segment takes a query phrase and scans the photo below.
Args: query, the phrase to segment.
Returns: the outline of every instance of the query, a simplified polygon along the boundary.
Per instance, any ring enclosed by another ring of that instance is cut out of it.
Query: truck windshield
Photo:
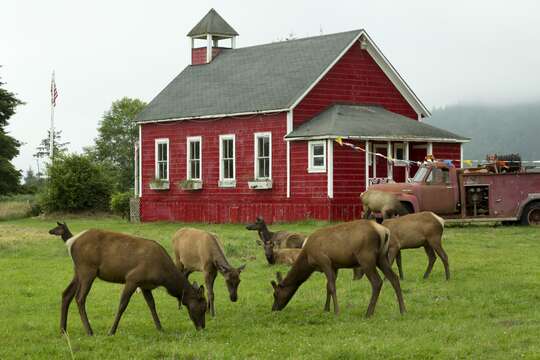
[[[429,171],[430,169],[427,167],[423,166],[421,167],[420,167],[414,176],[412,180],[412,182],[414,182],[418,183],[423,182],[424,179],[426,175]]]

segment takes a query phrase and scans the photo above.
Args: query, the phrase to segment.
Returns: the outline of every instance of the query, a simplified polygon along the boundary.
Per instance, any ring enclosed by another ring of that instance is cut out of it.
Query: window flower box
[[[261,189],[272,189],[272,180],[270,179],[256,179],[248,181],[248,185],[250,189],[258,190]]]
[[[169,181],[167,180],[159,179],[155,179],[151,181],[149,185],[151,190],[168,190],[169,188]]]
[[[236,187],[236,180],[232,180],[228,179],[230,180],[221,180],[218,182],[218,186],[221,188],[232,188]]]
[[[203,187],[203,182],[200,180],[186,179],[178,183],[179,188],[184,191],[190,191],[201,190]]]

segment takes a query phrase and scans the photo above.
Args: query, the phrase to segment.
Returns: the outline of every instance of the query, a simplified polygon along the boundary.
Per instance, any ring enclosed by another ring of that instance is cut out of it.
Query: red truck
[[[460,169],[447,162],[434,161],[423,164],[408,183],[392,183],[369,186],[371,189],[394,193],[409,212],[432,211],[449,220],[464,221],[501,221],[505,224],[518,223],[526,225],[540,225],[540,173],[521,168],[517,170],[503,173],[497,171],[497,165],[471,169]]]

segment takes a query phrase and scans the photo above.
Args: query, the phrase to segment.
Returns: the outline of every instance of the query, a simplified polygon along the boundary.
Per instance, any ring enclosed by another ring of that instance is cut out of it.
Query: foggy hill
[[[523,160],[540,160],[540,102],[509,105],[484,105],[478,104],[454,105],[441,108],[437,108],[432,111],[432,117],[425,121],[430,124],[453,132],[471,138],[471,142],[464,145],[464,159],[485,159],[487,153],[507,154],[512,153],[519,153]]]

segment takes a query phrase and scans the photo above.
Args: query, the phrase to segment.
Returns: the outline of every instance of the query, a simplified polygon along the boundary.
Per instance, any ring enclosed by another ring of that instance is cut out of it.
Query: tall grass
[[[32,212],[32,207],[29,201],[0,201],[0,220],[9,220],[22,218],[29,217]]]

